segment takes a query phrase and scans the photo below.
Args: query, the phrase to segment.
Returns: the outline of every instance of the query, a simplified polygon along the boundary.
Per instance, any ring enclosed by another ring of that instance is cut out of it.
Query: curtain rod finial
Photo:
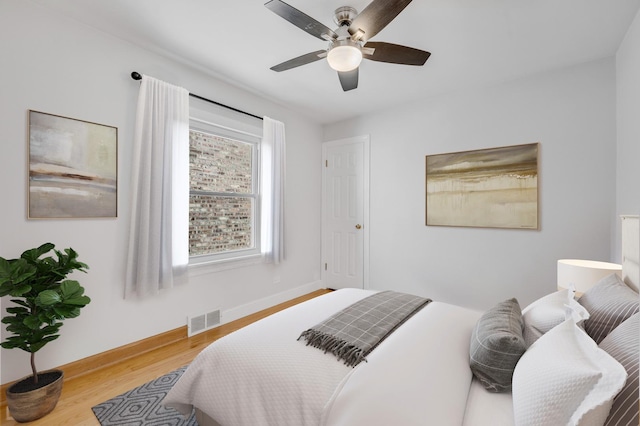
[[[135,80],[141,80],[142,78],[142,76],[137,72],[135,71],[131,73],[131,77]]]

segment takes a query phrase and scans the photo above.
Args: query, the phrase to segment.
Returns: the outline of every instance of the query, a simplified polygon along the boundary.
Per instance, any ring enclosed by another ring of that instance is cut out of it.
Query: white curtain
[[[261,251],[265,262],[271,262],[278,264],[284,260],[284,196],[285,174],[285,129],[283,123],[264,116],[263,121],[263,137],[261,147],[262,162],[261,185],[261,201],[262,205],[261,216]]]
[[[189,189],[189,95],[187,90],[144,75],[140,87],[135,127],[132,171],[132,212],[126,277],[125,296],[143,297],[155,294],[161,289],[169,288],[186,281],[188,261]]]

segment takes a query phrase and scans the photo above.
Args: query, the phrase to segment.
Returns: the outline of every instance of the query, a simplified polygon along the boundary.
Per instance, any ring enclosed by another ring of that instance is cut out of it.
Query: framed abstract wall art
[[[28,163],[29,174],[28,217],[33,219],[48,218],[93,218],[117,216],[117,128],[110,126],[29,110]]]
[[[539,143],[528,144],[426,156],[426,226],[447,226],[534,229],[538,229],[538,161]]]

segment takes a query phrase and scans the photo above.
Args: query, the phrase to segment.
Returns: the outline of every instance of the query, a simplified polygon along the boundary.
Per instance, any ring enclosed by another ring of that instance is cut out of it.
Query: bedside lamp
[[[596,284],[599,280],[613,273],[617,273],[620,277],[622,269],[620,264],[605,262],[588,260],[570,259],[560,259],[557,263],[557,284],[558,290],[567,289],[572,283],[576,291],[576,296],[580,296],[590,288]]]

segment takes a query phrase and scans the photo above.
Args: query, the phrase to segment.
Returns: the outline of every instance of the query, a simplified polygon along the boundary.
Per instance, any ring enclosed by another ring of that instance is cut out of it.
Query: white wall
[[[640,180],[640,168],[637,163],[640,158],[640,35],[640,12],[638,12],[617,53],[616,58],[617,120],[617,214],[640,214],[640,188],[638,184]],[[615,258],[619,261],[621,257],[620,225],[617,221],[616,235],[617,237],[614,246]]]
[[[319,288],[321,152],[321,127],[296,113],[175,62],[51,13],[48,9],[22,1],[1,1],[0,6],[0,118],[0,180],[1,184],[0,231],[0,257],[15,258],[25,249],[50,241],[60,248],[73,247],[90,267],[88,275],[76,275],[92,299],[79,318],[68,320],[62,328],[62,337],[39,352],[36,359],[40,369],[58,366],[135,341],[185,325],[187,316],[221,307],[225,321]],[[286,216],[287,261],[279,266],[259,265],[192,277],[190,285],[162,292],[159,296],[145,301],[123,300],[123,282],[130,212],[131,146],[139,82],[132,80],[129,74],[134,70],[185,87],[194,93],[261,115],[267,115],[286,124],[288,169]],[[118,219],[26,220],[27,180],[27,113],[30,109],[118,127],[119,180]],[[1,382],[6,383],[29,373],[29,355],[19,350],[2,350]],[[2,298],[2,309],[8,304],[8,298]],[[274,285],[276,275],[282,281]]]
[[[615,212],[616,158],[615,75],[614,60],[609,59],[534,76],[483,89],[433,98],[341,123],[325,126],[324,141],[364,134],[371,134],[371,172],[370,275],[372,288],[400,290],[424,295],[434,299],[484,309],[506,298],[517,297],[522,306],[556,288],[556,259],[571,257],[610,261],[611,227]],[[425,226],[425,155],[528,143],[540,142],[539,183],[540,230],[506,230]]]

